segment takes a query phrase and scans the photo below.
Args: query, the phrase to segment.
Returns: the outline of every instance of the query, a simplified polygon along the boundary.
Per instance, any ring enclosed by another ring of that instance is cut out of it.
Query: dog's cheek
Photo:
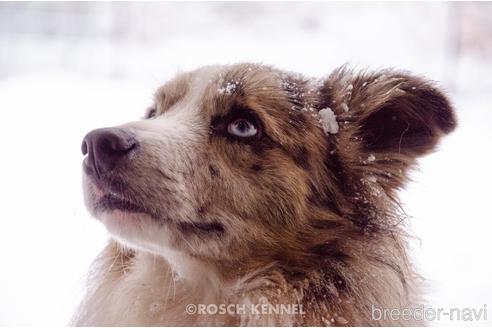
[[[242,213],[246,219],[253,221],[267,230],[276,233],[286,232],[299,224],[303,219],[305,211],[306,201],[306,196],[308,192],[307,179],[306,172],[293,163],[291,160],[283,156],[274,156],[268,160],[268,166],[266,165],[256,172],[252,171],[248,173],[247,179],[248,183],[244,186],[238,185],[237,188],[238,192],[237,197],[242,200],[241,209]]]

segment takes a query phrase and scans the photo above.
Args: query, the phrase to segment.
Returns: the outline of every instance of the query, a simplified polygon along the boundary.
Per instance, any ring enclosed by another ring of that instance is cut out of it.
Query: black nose
[[[84,161],[84,168],[88,174],[92,174],[99,178],[106,173],[111,171],[116,167],[117,163],[127,156],[136,146],[137,142],[130,133],[118,128],[104,128],[102,129],[97,129],[90,132],[84,137],[81,148],[83,155],[88,155]]]

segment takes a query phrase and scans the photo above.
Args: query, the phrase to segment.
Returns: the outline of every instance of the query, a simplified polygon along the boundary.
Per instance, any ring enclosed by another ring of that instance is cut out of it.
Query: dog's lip
[[[93,198],[95,209],[102,211],[107,211],[118,210],[127,212],[144,213],[148,213],[147,209],[140,205],[134,200],[128,196],[116,189],[116,187],[109,183],[104,183],[105,181],[96,180],[92,177],[89,177],[92,187],[92,191],[95,197]]]
[[[133,200],[121,193],[113,191],[111,186],[104,187],[93,181],[93,190],[95,197],[94,203],[97,210],[104,211],[109,211],[118,210],[132,213],[141,213],[149,215],[153,218],[158,220],[164,223],[171,224],[178,228],[182,233],[214,233],[221,234],[225,232],[225,229],[223,224],[216,222],[204,222],[176,221],[156,215],[153,211],[138,204]]]
[[[184,232],[192,232],[219,233],[223,233],[225,230],[224,226],[220,223],[216,222],[199,222],[201,223],[195,222],[180,222],[177,224],[179,229]]]
[[[97,202],[97,208],[104,210],[117,210],[136,213],[149,213],[146,209],[125,198],[118,194],[110,192],[101,196]],[[216,233],[220,234],[225,231],[224,227],[221,223],[215,222],[182,222],[175,222],[175,224],[179,229],[181,231],[185,233]],[[162,222],[172,223],[172,221],[166,220]]]
[[[102,210],[119,210],[128,212],[143,213],[147,212],[145,208],[126,198],[119,194],[112,192],[107,192],[98,198],[96,207]]]

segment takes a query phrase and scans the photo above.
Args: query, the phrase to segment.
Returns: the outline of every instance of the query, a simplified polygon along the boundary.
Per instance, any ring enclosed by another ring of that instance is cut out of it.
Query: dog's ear
[[[335,112],[339,126],[339,132],[334,139],[336,151],[342,156],[341,162],[349,165],[364,177],[370,175],[385,182],[385,187],[399,188],[403,182],[406,170],[414,163],[416,158],[433,150],[442,136],[452,131],[456,125],[454,112],[445,95],[429,82],[409,74],[388,70],[377,73],[364,73],[356,74],[343,68],[337,70],[325,81],[321,91],[323,97],[321,107],[329,107]]]

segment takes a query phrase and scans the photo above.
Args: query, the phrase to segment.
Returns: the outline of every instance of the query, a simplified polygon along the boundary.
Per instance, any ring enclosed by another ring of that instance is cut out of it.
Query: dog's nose
[[[113,170],[119,161],[126,157],[137,145],[137,141],[133,138],[131,134],[122,129],[116,128],[104,128],[91,131],[84,137],[81,148],[83,155],[88,155],[84,162],[84,167],[88,172],[90,174],[95,174],[98,179],[104,174]]]

